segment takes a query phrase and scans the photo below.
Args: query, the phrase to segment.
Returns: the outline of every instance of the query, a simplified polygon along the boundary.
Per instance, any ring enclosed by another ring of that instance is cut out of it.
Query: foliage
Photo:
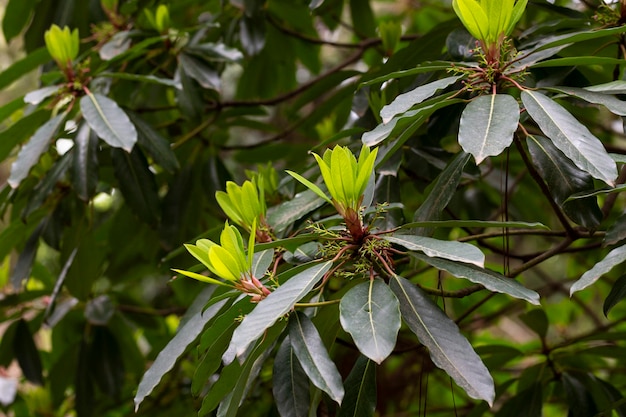
[[[626,217],[620,196],[626,177],[623,137],[626,10],[623,3],[466,0],[409,3],[372,0],[160,1],[145,0],[57,1],[9,0],[2,26],[5,38],[22,38],[26,55],[0,73],[3,88],[39,68],[38,85],[0,106],[0,154],[6,171],[0,197],[1,312],[0,373],[2,411],[9,416],[238,415],[594,416],[626,414],[624,275]]]

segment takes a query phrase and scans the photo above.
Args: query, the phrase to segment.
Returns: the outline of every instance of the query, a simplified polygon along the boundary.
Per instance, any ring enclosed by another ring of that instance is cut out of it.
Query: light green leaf
[[[375,279],[357,285],[349,290],[342,298],[340,304],[340,321],[343,329],[351,335],[357,347],[361,353],[379,364],[390,354],[395,346],[397,335],[401,323],[398,301],[389,288],[382,280]]]
[[[417,253],[411,253],[411,256],[423,261],[438,269],[446,271],[457,277],[468,279],[470,281],[482,285],[490,291],[502,293],[509,295],[513,297],[525,300],[535,305],[539,305],[539,294],[525,287],[514,279],[506,277],[488,269],[478,267],[474,265],[451,261],[445,259],[428,257]]]
[[[81,108],[84,118],[97,135],[111,146],[117,148],[122,148],[129,154],[137,140],[137,133],[135,128],[126,114],[114,101],[102,95],[89,93],[81,98],[80,103]]]
[[[570,289],[570,297],[576,292],[584,289],[596,282],[600,277],[609,272],[616,266],[626,261],[626,245],[622,245],[612,250],[606,255],[606,257],[594,265],[591,269],[587,271],[574,283]]]
[[[300,175],[292,171],[286,170],[287,173],[293,177],[312,191],[325,201],[332,204],[332,202],[319,187]]]
[[[478,40],[488,40],[489,19],[488,18],[481,6],[476,0],[454,0],[452,4],[456,13],[467,30]]]
[[[341,405],[344,395],[344,389],[341,376],[334,363],[331,359],[317,330],[309,318],[303,312],[297,312],[290,316],[288,328],[290,342],[297,357],[303,369],[313,384],[320,389],[325,392],[337,403]]]
[[[221,286],[231,287],[231,286],[223,282],[213,278],[190,271],[183,270],[177,269],[171,269],[175,272],[191,278],[195,279],[199,281]]]
[[[399,245],[411,251],[420,251],[430,257],[437,257],[476,265],[480,267],[484,267],[485,256],[478,248],[470,244],[461,242],[441,240],[427,237],[412,235],[395,235],[393,236],[385,236],[384,239],[388,241]]]
[[[244,318],[241,324],[235,331],[229,348],[223,357],[224,363],[230,363],[237,356],[243,355],[249,346],[262,335],[265,330],[273,325],[277,320],[288,312],[296,302],[306,295],[331,267],[332,262],[326,262],[321,264],[316,264],[292,277],[261,301],[258,304],[254,310]]]
[[[373,417],[376,408],[377,398],[376,375],[376,366],[373,361],[360,354],[353,368],[344,383],[345,389],[345,395],[343,403],[337,415],[339,417]]]
[[[408,326],[416,335],[422,344],[427,347],[434,364],[448,373],[460,387],[464,389],[469,396],[476,399],[482,399],[492,405],[495,397],[494,382],[489,372],[466,338],[461,334],[456,324],[449,318],[416,286],[407,280],[397,275],[391,279],[390,286],[399,301],[403,319]]]
[[[458,139],[459,143],[465,152],[472,154],[476,160],[476,164],[480,164],[486,157],[498,155],[512,143],[514,133],[517,129],[519,120],[519,107],[516,100],[508,94],[492,94],[479,96],[468,104],[461,115]]]
[[[609,156],[601,142],[583,125],[561,106],[543,94],[525,89],[521,94],[522,101],[527,111],[541,129],[566,156],[579,168],[587,172],[596,178],[605,181],[608,185],[613,185],[617,174],[616,164]]]

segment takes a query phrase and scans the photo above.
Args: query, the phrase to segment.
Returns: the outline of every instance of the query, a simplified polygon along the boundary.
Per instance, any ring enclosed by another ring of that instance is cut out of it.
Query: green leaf
[[[488,31],[489,27],[489,19],[482,7],[482,1],[480,4],[474,0],[455,0],[453,3],[454,10],[462,22],[465,27],[476,39],[481,40],[489,41]]]
[[[376,366],[371,360],[364,356],[360,355],[347,378],[344,384],[346,392],[342,406],[337,415],[339,417],[373,417],[375,412],[377,400],[376,373]]]
[[[116,33],[111,37],[109,41],[102,45],[98,52],[100,57],[104,61],[108,61],[125,52],[128,51],[132,44],[132,41],[130,35],[131,31],[121,31]],[[101,73],[98,75],[103,76],[103,74]]]
[[[19,255],[17,262],[14,267],[10,280],[11,284],[14,289],[19,291],[23,288],[30,277],[32,267],[39,245],[39,240],[46,226],[47,221],[45,218],[29,237]]]
[[[626,275],[622,275],[621,277],[616,280],[612,287],[610,292],[607,296],[604,302],[603,307],[603,312],[606,318],[610,310],[620,301],[626,298]]]
[[[220,79],[216,70],[210,67],[202,61],[190,55],[183,53],[178,55],[179,64],[188,76],[194,79],[205,89],[217,89],[220,85]]]
[[[606,151],[602,143],[583,125],[561,106],[551,99],[540,93],[524,89],[521,94],[522,101],[527,111],[541,129],[566,156],[573,161],[576,166],[612,186],[617,175],[616,165]]]
[[[156,84],[175,88],[182,91],[182,85],[179,81],[171,79],[165,78],[157,77],[153,75],[148,75],[129,73],[116,73],[104,72],[97,75],[100,77],[105,77],[110,78],[127,80],[140,82],[141,83]]]
[[[180,165],[174,152],[172,149],[170,141],[163,136],[150,124],[134,113],[128,111],[128,115],[137,132],[138,144],[153,158],[155,162],[169,172],[173,173],[180,170]]]
[[[590,30],[572,33],[568,33],[563,35],[556,35],[552,37],[545,38],[535,47],[535,51],[542,50],[558,46],[587,41],[620,34],[626,32],[626,27],[620,26],[612,28],[595,30]]]
[[[15,356],[25,378],[34,384],[44,386],[44,381],[42,373],[42,365],[40,356],[27,322],[23,319],[20,319],[15,330],[13,345],[15,352]]]
[[[381,83],[393,79],[408,77],[429,72],[444,71],[450,68],[452,64],[451,62],[443,61],[435,61],[431,62],[425,62],[415,67],[410,69],[391,72],[381,76],[362,82],[360,86],[368,86]],[[462,63],[458,66],[464,67]]]
[[[21,32],[27,24],[36,5],[37,1],[35,0],[10,0],[6,5],[2,22],[2,27],[5,39],[7,43]]]
[[[331,359],[317,330],[314,325],[304,313],[300,312],[296,312],[290,316],[288,328],[289,334],[289,339],[298,360],[304,371],[314,385],[318,388],[325,392],[337,403],[341,405],[344,395],[344,389],[341,376],[334,363]]]
[[[295,355],[295,352],[287,335],[281,344],[276,354],[272,375],[272,390],[275,403],[281,417],[294,417],[307,416],[309,412],[310,395],[309,392],[309,381],[307,376]]]
[[[550,91],[560,92],[586,101],[590,103],[602,105],[615,114],[621,116],[626,116],[626,102],[618,99],[612,95],[599,92],[589,91],[589,89],[569,87],[552,87],[546,89]]]
[[[626,214],[623,214],[619,217],[618,217],[612,225],[610,225],[607,231],[603,242],[603,246],[607,246],[614,245],[626,239]]]
[[[616,80],[611,82],[590,86],[584,88],[585,90],[598,93],[609,94],[626,94],[626,81],[622,80]]]
[[[480,164],[486,157],[498,155],[512,143],[514,133],[517,129],[519,120],[519,107],[516,100],[508,94],[492,94],[479,96],[468,104],[461,115],[458,139],[459,143],[465,152],[472,154],[476,160],[476,164]]]
[[[411,251],[420,251],[430,257],[437,257],[476,265],[480,267],[484,266],[485,257],[481,250],[470,244],[453,241],[447,241],[426,237],[411,235],[395,235],[393,236],[385,236],[384,239],[388,241],[399,245]]]
[[[375,37],[377,25],[369,0],[350,0],[349,2],[351,19],[352,19],[352,24],[358,34],[365,37]]]
[[[626,184],[616,185],[614,188],[604,188],[596,190],[589,191],[585,191],[577,192],[567,197],[566,202],[569,202],[596,196],[624,192],[626,189]]]
[[[26,140],[31,136],[49,120],[50,116],[49,112],[43,110],[39,110],[22,117],[5,130],[0,133],[0,159],[5,160],[14,148],[16,146]],[[23,106],[20,99],[20,108]],[[11,115],[8,113],[7,117]]]
[[[86,124],[82,124],[79,129],[74,141],[72,181],[75,190],[80,199],[86,202],[90,200],[95,194],[98,181],[98,158],[97,154],[98,148],[98,138]]]
[[[591,56],[575,56],[573,57],[557,58],[536,63],[528,66],[531,68],[560,67],[574,67],[582,65],[604,65],[611,66],[623,64],[623,60],[609,57]]]
[[[203,330],[209,321],[216,316],[228,300],[221,300],[207,308],[206,310],[197,312],[181,327],[173,338],[160,352],[152,365],[143,376],[134,398],[135,412],[147,396],[151,394],[154,389],[160,382],[164,375],[171,370],[180,356],[185,352],[189,345],[195,341]],[[211,288],[207,294],[207,299],[212,293],[214,288]]]
[[[532,383],[531,386],[519,392],[505,403],[503,405],[496,415],[496,417],[506,417],[514,415],[518,415],[528,417],[542,417],[543,395],[543,388],[541,382],[537,381]]]
[[[321,188],[300,175],[292,171],[287,170],[286,172],[298,181],[307,187],[311,191],[328,203],[333,204],[330,198],[326,196],[326,195],[321,189]]]
[[[292,277],[280,286],[259,303],[252,312],[245,317],[234,333],[229,348],[223,357],[224,362],[228,364],[237,356],[242,356],[251,344],[263,335],[264,331],[271,326],[291,309],[296,302],[306,295],[331,267],[332,262],[327,262],[320,264],[314,264],[305,270]]]
[[[259,278],[263,277],[272,263],[274,255],[274,251],[270,249],[266,250],[260,251],[254,254],[251,271],[253,276]]]
[[[549,325],[548,318],[544,310],[537,308],[519,315],[520,320],[529,328],[539,335],[543,340],[546,337]]]
[[[521,228],[534,229],[551,230],[548,226],[538,222],[505,221],[492,221],[470,220],[434,220],[432,221],[422,221],[407,223],[400,226],[400,228],[427,227],[457,228]]]
[[[449,318],[424,294],[414,285],[407,280],[397,275],[391,279],[390,286],[398,298],[403,319],[410,329],[415,333],[422,344],[427,347],[434,364],[448,373],[460,387],[464,389],[469,396],[476,399],[482,399],[492,405],[495,396],[494,383],[489,372],[466,338],[461,334],[456,324]]]
[[[25,56],[25,57],[17,61],[0,73],[0,90],[4,89],[14,81],[22,77],[26,74],[40,66],[48,63],[51,59],[50,55],[45,47],[41,47]],[[12,0],[16,2],[20,0]]]
[[[576,292],[584,289],[596,282],[601,276],[609,272],[616,266],[626,261],[626,245],[622,245],[612,250],[600,261],[594,265],[591,269],[587,271],[574,283],[570,289],[570,297]]]
[[[137,141],[137,133],[135,128],[126,114],[113,100],[99,94],[88,93],[80,99],[80,106],[84,117],[91,128],[95,131],[98,136],[111,146],[115,148],[121,148],[130,153],[134,145]]]
[[[560,380],[561,380],[569,408],[568,417],[579,417],[594,416],[598,411],[590,392],[581,381],[577,379],[574,375],[564,372],[561,376]]]
[[[25,95],[23,99],[23,102],[28,104],[37,105],[44,101],[47,98],[57,93],[61,89],[62,85],[54,85],[52,86],[44,87],[30,92]]]
[[[357,285],[349,290],[341,299],[340,306],[340,321],[343,329],[351,335],[357,347],[361,353],[379,364],[393,351],[401,322],[398,301],[387,285],[381,280],[375,279]]]
[[[25,208],[24,209],[21,216],[25,220],[33,213],[43,205],[46,200],[57,188],[59,184],[64,182],[64,178],[71,165],[72,159],[72,153],[67,153],[60,158],[50,169],[34,188]]]
[[[478,267],[474,265],[455,262],[439,258],[433,258],[416,253],[411,253],[411,256],[423,261],[440,270],[444,270],[457,277],[468,279],[470,281],[482,285],[490,291],[507,294],[513,297],[525,300],[535,305],[539,305],[539,296],[536,292],[525,287],[514,279],[506,277],[488,269]]]
[[[454,76],[452,77],[447,77],[418,87],[408,92],[399,95],[389,104],[384,106],[380,111],[380,115],[384,123],[388,123],[394,116],[405,112],[415,105],[420,103],[435,94],[438,90],[443,89],[453,84],[463,76]]]
[[[575,222],[589,228],[594,229],[598,227],[603,217],[602,213],[595,198],[590,198],[573,201],[568,201],[569,196],[580,191],[594,188],[593,178],[587,173],[579,169],[560,151],[556,148],[552,142],[543,137],[528,135],[527,140],[529,152],[538,171],[545,181],[555,201],[562,206],[566,214]]]
[[[326,200],[319,198],[318,194],[310,190],[299,193],[292,199],[273,207],[268,210],[267,221],[275,232],[279,233],[285,230],[295,222],[301,219],[324,204]]]
[[[48,148],[50,143],[61,127],[66,115],[67,114],[63,113],[56,116],[37,129],[35,133],[25,145],[21,149],[15,161],[11,166],[11,173],[7,183],[13,188],[17,188],[23,179],[27,177],[31,169],[39,160],[41,156]]]

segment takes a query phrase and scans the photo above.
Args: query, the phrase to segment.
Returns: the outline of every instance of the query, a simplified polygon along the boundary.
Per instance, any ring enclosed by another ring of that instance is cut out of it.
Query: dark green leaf
[[[542,39],[541,43],[534,49],[537,51],[550,48],[557,46],[581,42],[624,33],[626,31],[626,27],[617,27],[613,28],[594,30],[590,30],[553,36]]]
[[[41,207],[44,202],[53,192],[57,187],[62,188],[65,184],[64,178],[72,163],[72,153],[66,153],[58,160],[35,187],[22,214],[22,218],[25,219],[29,217],[32,213]]]
[[[78,357],[78,364],[74,381],[75,391],[75,406],[77,414],[77,417],[89,417],[93,415],[94,411],[93,402],[95,394],[95,390],[94,381],[91,374],[91,367],[89,351],[89,347],[86,341],[83,340],[80,345],[80,349]]]
[[[20,60],[14,63],[9,67],[0,73],[0,90],[4,89],[14,81],[22,77],[26,74],[40,66],[50,61],[51,58],[46,48],[42,47],[30,53]],[[16,2],[20,0],[12,0]]]
[[[171,173],[178,171],[180,166],[175,154],[172,149],[170,141],[162,135],[151,125],[134,113],[130,112],[127,114],[137,130],[139,144],[154,160],[158,164],[166,170]]]
[[[309,391],[309,381],[307,376],[295,355],[295,353],[288,336],[281,343],[274,360],[272,384],[272,390],[277,409],[281,417],[296,417],[307,416],[309,413],[310,396]]]
[[[520,320],[528,327],[540,336],[540,338],[545,339],[548,329],[549,325],[548,318],[544,310],[540,309],[534,309],[524,313],[519,316]]]
[[[554,101],[542,94],[534,91],[524,90],[521,94],[522,101],[527,111],[540,128],[567,157],[579,168],[589,173],[594,177],[604,181],[613,186],[617,173],[616,165],[609,156],[600,140],[591,133],[589,129],[576,120],[568,111]]]
[[[407,280],[396,275],[391,280],[390,287],[398,298],[403,319],[411,330],[415,333],[422,344],[428,348],[434,364],[448,373],[460,387],[464,389],[469,396],[476,399],[482,399],[492,405],[495,395],[493,379],[479,357],[465,337],[460,332],[456,324],[450,319],[417,287]]]
[[[119,187],[126,202],[131,209],[137,216],[148,224],[152,224],[156,223],[159,210],[159,199],[156,182],[153,174],[150,170],[146,160],[139,148],[135,148],[130,154],[119,148],[111,148],[111,153],[114,171],[119,183]]]
[[[612,287],[610,292],[607,296],[604,302],[603,307],[603,313],[607,318],[609,312],[619,301],[623,300],[626,296],[626,275],[622,275],[621,277],[616,280]]]
[[[47,221],[45,218],[37,227],[28,239],[24,247],[20,253],[11,278],[11,284],[14,289],[21,290],[30,277],[30,275],[35,256],[39,247],[39,239],[46,225]]]
[[[267,221],[271,225],[273,230],[278,233],[282,232],[295,222],[323,205],[325,201],[312,191],[307,190],[298,194],[292,199],[285,202],[268,210]]]
[[[606,257],[594,265],[591,269],[587,271],[574,283],[570,289],[570,296],[576,292],[584,289],[593,284],[603,275],[609,272],[616,266],[626,261],[626,245],[611,250],[606,256]]]
[[[259,54],[264,47],[266,42],[266,26],[265,19],[261,18],[251,18],[245,15],[240,22],[240,35],[242,46],[249,55],[253,56]]]
[[[594,189],[593,178],[587,173],[579,169],[560,151],[556,148],[552,142],[542,137],[528,135],[527,140],[528,148],[533,161],[539,172],[544,179],[555,201],[562,206],[566,214],[577,223],[593,229],[597,228],[602,218],[602,214],[595,198],[590,198],[571,201],[567,201],[570,195],[585,190]]]
[[[98,147],[98,138],[85,123],[79,129],[74,142],[72,181],[75,190],[80,199],[86,202],[90,200],[95,194],[96,188],[98,181],[98,159],[97,155]]]
[[[585,65],[604,65],[611,66],[618,65],[624,62],[619,59],[615,58],[595,56],[576,56],[574,57],[557,58],[528,65],[532,68],[559,67],[563,66],[567,67]]]
[[[93,329],[93,339],[91,343],[89,352],[90,358],[90,363],[93,379],[102,391],[110,397],[118,399],[122,391],[125,375],[125,371],[123,359],[123,355],[117,340],[108,328],[98,326]]]
[[[108,295],[104,294],[89,300],[85,307],[85,317],[89,323],[95,326],[105,326],[112,317],[115,312],[115,307],[112,301]]]
[[[346,380],[344,384],[346,392],[343,404],[338,413],[338,417],[370,417],[374,416],[377,400],[376,373],[376,365],[366,357],[361,355],[357,360]]]
[[[313,264],[308,268],[289,279],[259,303],[252,312],[245,317],[240,325],[234,332],[229,348],[223,357],[224,363],[230,363],[237,356],[242,356],[253,342],[263,335],[264,331],[271,326],[291,309],[296,302],[306,295],[331,267],[331,261],[320,264]]]
[[[242,60],[244,57],[240,50],[230,47],[223,43],[204,43],[185,47],[186,52],[192,53],[206,58],[212,61],[219,61],[236,62]]]
[[[16,160],[11,167],[11,174],[8,180],[9,185],[13,188],[18,187],[22,180],[27,177],[32,167],[37,163],[41,156],[48,148],[52,140],[60,128],[64,120],[66,114],[59,114],[37,129],[35,133],[25,145],[21,149]]]
[[[14,340],[17,328],[20,324],[21,320],[15,320],[7,326],[0,341],[0,366],[8,367],[14,358],[16,353]]]
[[[418,253],[411,253],[411,256],[423,261],[440,270],[444,270],[457,277],[468,279],[470,281],[484,286],[491,291],[508,294],[513,297],[525,300],[535,305],[539,305],[539,294],[525,287],[514,279],[506,277],[488,269],[478,267],[474,265],[451,261],[445,259],[428,257]]]
[[[290,342],[296,356],[304,371],[314,385],[326,393],[337,403],[341,405],[344,395],[344,389],[341,376],[334,363],[331,359],[317,330],[308,317],[303,312],[297,312],[290,316],[288,328]]]
[[[612,95],[599,92],[589,91],[589,89],[569,87],[554,87],[547,89],[549,90],[563,93],[586,101],[590,103],[602,105],[615,114],[621,116],[626,116],[626,102],[618,99]]]
[[[420,251],[430,257],[437,257],[460,262],[473,264],[480,267],[484,266],[485,256],[478,248],[470,244],[453,241],[447,241],[426,237],[411,235],[395,235],[383,237],[390,242],[397,244],[411,251]]]
[[[572,375],[568,373],[564,373],[561,375],[561,379],[569,408],[569,412],[568,417],[580,417],[593,416],[598,411],[589,392],[581,382]]]
[[[512,398],[503,404],[502,408],[496,414],[497,417],[519,416],[532,417],[542,417],[543,394],[542,390],[542,386],[540,382],[534,383],[528,388],[520,392]]]
[[[180,81],[164,78],[158,77],[151,75],[147,75],[128,73],[113,73],[105,72],[98,75],[104,77],[117,79],[121,79],[140,82],[141,83],[157,84],[178,89],[182,89],[182,85]]]
[[[49,120],[49,112],[43,110],[39,110],[32,113],[21,118],[4,131],[0,133],[0,159],[5,160],[14,148],[16,146],[24,141],[34,134],[44,123]]]
[[[407,77],[429,72],[444,71],[450,68],[452,64],[451,62],[443,61],[436,61],[432,62],[424,62],[414,68],[398,71],[396,71],[365,81],[360,85],[367,86],[384,82],[393,79]]]
[[[512,143],[514,133],[517,129],[519,120],[519,107],[516,100],[508,94],[493,94],[478,96],[468,104],[462,113],[460,123],[458,141],[464,151],[473,155],[478,165],[488,156],[497,156]]]
[[[603,246],[607,246],[614,245],[626,239],[626,214],[623,214],[615,220],[615,222],[609,227],[607,231],[603,242]]]
[[[613,188],[604,188],[596,190],[588,191],[583,191],[575,193],[569,196],[565,201],[567,202],[579,200],[597,196],[616,193],[620,193],[626,190],[626,185],[623,184],[614,186]]]
[[[370,1],[366,0],[350,0],[349,4],[352,23],[356,33],[363,37],[376,37],[376,30],[377,26],[371,6]]]
[[[116,102],[102,95],[89,93],[80,99],[80,105],[84,118],[97,135],[112,147],[117,148],[121,148],[130,153],[134,145],[137,141],[137,133],[135,128],[124,111],[120,108]]]
[[[220,80],[217,71],[209,66],[199,59],[184,53],[183,53],[178,56],[179,64],[189,77],[195,79],[204,89],[218,89],[220,85]]]
[[[37,2],[36,0],[10,0],[6,5],[2,22],[2,28],[6,42],[8,42],[19,34],[27,24],[34,9]]]
[[[340,319],[343,329],[351,335],[357,347],[361,353],[379,364],[392,352],[395,346],[397,336],[401,323],[400,312],[397,299],[389,288],[382,280],[374,279],[357,285],[349,290],[341,299],[340,306]]]
[[[470,220],[441,220],[437,221],[422,221],[407,223],[400,226],[403,230],[404,228],[425,227],[450,228],[474,228],[520,228],[535,229],[550,230],[550,228],[542,223],[534,222],[508,221],[492,221]]]
[[[27,322],[23,319],[20,319],[15,330],[13,344],[15,351],[15,356],[25,378],[32,383],[43,386],[44,382],[42,372],[42,365],[40,356]]]

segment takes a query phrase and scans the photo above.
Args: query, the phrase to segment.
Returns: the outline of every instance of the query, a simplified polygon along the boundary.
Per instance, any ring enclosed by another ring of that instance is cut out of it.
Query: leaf
[[[438,90],[443,89],[451,85],[461,78],[463,76],[454,76],[452,77],[447,77],[418,87],[408,92],[399,95],[389,104],[384,106],[380,111],[380,115],[384,123],[388,123],[392,117],[408,110],[415,105],[420,103],[435,94]]]
[[[521,94],[522,101],[527,111],[541,129],[566,156],[579,168],[612,186],[617,175],[616,165],[610,157],[599,140],[583,125],[561,106],[541,93],[528,90],[524,90]]]
[[[276,233],[282,232],[295,222],[301,219],[311,212],[325,204],[325,200],[321,198],[314,192],[310,190],[299,193],[292,199],[273,207],[268,210],[267,219],[269,224]]]
[[[582,200],[568,201],[569,196],[577,192],[594,188],[593,178],[587,173],[577,168],[562,152],[558,150],[552,142],[543,137],[528,135],[527,140],[528,149],[534,164],[546,183],[555,202],[562,206],[566,214],[575,222],[589,228],[594,229],[598,227],[603,217],[602,213],[595,198],[590,198]]]
[[[543,340],[546,337],[549,325],[548,318],[544,310],[537,308],[519,315],[519,319],[529,328],[539,335]]]
[[[376,31],[377,27],[375,18],[369,1],[365,0],[350,0],[349,2],[351,19],[353,27],[358,28],[358,32],[361,36],[372,37],[377,35]]]
[[[626,81],[622,80],[616,80],[611,82],[590,86],[583,88],[588,91],[606,94],[626,94]]]
[[[154,160],[158,164],[168,172],[173,173],[180,170],[180,165],[168,139],[163,136],[151,125],[134,113],[128,112],[129,118],[137,130],[137,135],[138,143]]]
[[[514,415],[518,415],[528,417],[542,417],[543,395],[543,388],[541,382],[537,381],[532,383],[529,387],[519,392],[505,403],[503,405],[501,409],[496,413],[496,417],[506,417]]]
[[[320,264],[315,264],[291,278],[258,303],[254,310],[244,318],[240,325],[235,331],[231,340],[231,345],[222,358],[227,365],[237,356],[242,356],[253,342],[263,335],[264,331],[271,326],[291,309],[296,302],[306,295],[331,267],[332,262],[327,262]]]
[[[468,279],[469,281],[480,284],[489,290],[495,292],[504,293],[516,298],[522,299],[539,306],[539,296],[536,292],[525,287],[514,279],[506,277],[488,269],[478,267],[474,265],[450,261],[445,259],[428,257],[417,253],[411,253],[411,256],[423,261],[440,270],[444,270],[457,277]]]
[[[86,124],[82,124],[79,129],[74,141],[73,159],[72,184],[79,198],[87,203],[95,194],[98,181],[98,158],[97,154],[98,148],[98,138]]]
[[[30,92],[25,95],[23,99],[23,102],[28,104],[37,105],[44,101],[47,98],[55,94],[61,89],[62,85],[52,85],[54,86],[49,86],[38,89]]]
[[[180,81],[166,78],[157,77],[152,75],[148,75],[128,73],[116,73],[104,72],[97,75],[100,77],[104,77],[117,79],[121,79],[140,82],[141,83],[156,84],[175,88],[182,91],[182,85]]]
[[[430,257],[436,257],[473,264],[483,268],[485,257],[481,250],[470,244],[453,241],[447,241],[426,237],[411,235],[395,235],[393,236],[385,236],[384,239],[392,243],[398,244],[411,251],[420,251]]]
[[[347,378],[344,384],[346,391],[343,403],[337,415],[339,417],[373,417],[375,411],[377,400],[376,373],[376,365],[369,359],[364,356],[360,355]]]
[[[576,56],[572,57],[557,58],[536,63],[528,66],[534,68],[557,67],[574,67],[584,65],[604,65],[611,66],[618,65],[623,62],[622,60],[615,58],[595,56]]]
[[[606,257],[594,265],[591,269],[587,271],[574,283],[570,289],[570,297],[576,292],[584,289],[593,284],[603,275],[609,272],[616,266],[626,261],[626,245],[622,245],[612,250],[606,255]]]
[[[626,189],[626,184],[616,185],[614,188],[604,188],[596,190],[588,191],[583,191],[575,193],[566,198],[566,202],[574,201],[587,198],[596,196],[624,192]]]
[[[551,230],[548,226],[538,222],[505,221],[492,221],[470,220],[434,220],[432,221],[421,221],[402,224],[399,228],[427,227],[458,228],[470,228],[474,227],[479,228],[521,228],[534,229]]]
[[[375,279],[357,285],[349,290],[341,299],[340,306],[340,321],[343,329],[351,335],[357,347],[361,353],[379,364],[393,351],[401,322],[398,301],[387,285],[381,280]]]
[[[125,52],[131,47],[132,43],[130,35],[131,31],[124,31],[126,30],[115,33],[108,42],[101,46],[99,53],[100,58],[104,61],[108,61]],[[100,73],[99,75],[101,76],[104,74]]]
[[[150,170],[146,160],[139,148],[135,148],[130,154],[119,148],[111,148],[111,154],[115,176],[117,177],[120,190],[126,202],[130,208],[137,216],[148,224],[155,224],[159,211],[159,199],[156,182],[153,174]]]
[[[588,390],[581,381],[580,381],[572,374],[565,372],[561,376],[561,380],[569,408],[568,417],[579,417],[594,416],[598,411],[594,402],[593,398]]]
[[[434,61],[430,62],[426,61],[415,67],[410,69],[390,72],[375,78],[362,82],[361,87],[377,84],[393,79],[408,77],[420,74],[430,72],[443,71],[447,70],[451,67],[452,63],[447,61]],[[464,67],[464,64],[458,63],[460,67]]]
[[[561,35],[556,35],[551,37],[543,38],[541,42],[535,47],[535,51],[543,50],[557,46],[587,41],[604,37],[616,35],[626,32],[626,27],[622,27],[618,27],[605,29],[583,31]]]
[[[0,132],[0,159],[5,160],[16,146],[29,138],[50,119],[49,111],[39,110],[22,117],[4,131]]]
[[[94,326],[106,326],[113,316],[116,308],[108,295],[102,294],[88,301],[85,307],[84,315],[87,321]]]
[[[28,381],[43,387],[44,383],[41,359],[37,348],[34,342],[31,332],[27,323],[24,319],[20,319],[15,330],[13,345],[16,358],[24,376]]]
[[[41,156],[48,148],[51,141],[57,133],[63,122],[66,114],[64,113],[56,116],[37,129],[35,133],[25,145],[21,149],[16,159],[11,166],[11,173],[7,183],[13,188],[17,188],[23,179],[27,177],[32,167],[37,163]]]
[[[6,5],[2,22],[2,27],[5,40],[7,43],[20,34],[20,33],[28,23],[32,13],[36,6],[37,0],[10,0]]]
[[[622,101],[611,95],[599,92],[589,91],[589,89],[568,87],[552,87],[547,90],[563,93],[581,99],[590,103],[602,105],[615,114],[621,116],[626,116],[626,101]]]
[[[40,66],[45,64],[51,60],[49,53],[45,47],[42,47],[31,52],[23,58],[17,61],[0,73],[0,90],[4,90],[8,86],[14,81],[22,77],[26,74]],[[18,2],[21,0],[13,0]]]
[[[260,251],[254,254],[251,271],[253,276],[259,278],[263,277],[272,263],[274,255],[274,251],[270,249],[266,250]]]
[[[612,225],[610,225],[607,231],[603,242],[603,246],[607,246],[614,245],[626,239],[626,214],[623,214],[619,217],[618,217]]]
[[[123,358],[123,354],[117,339],[107,327],[101,326],[94,326],[93,331],[92,340],[89,351],[90,360],[89,364],[91,373],[100,390],[110,397],[115,398],[121,394],[125,379],[125,370]]]
[[[616,280],[612,287],[610,292],[607,296],[604,302],[603,307],[603,312],[606,318],[610,310],[620,301],[626,298],[626,275],[622,275],[621,277]]]
[[[134,145],[137,141],[137,133],[135,128],[126,114],[113,100],[99,94],[88,93],[80,99],[80,106],[84,117],[89,125],[101,139],[114,148],[121,148],[130,153]]]
[[[28,239],[24,247],[20,252],[17,262],[14,267],[10,281],[12,286],[16,290],[21,290],[25,285],[30,277],[32,267],[39,245],[39,240],[46,226],[47,219],[43,219]]]
[[[281,417],[296,417],[307,416],[309,412],[310,395],[309,392],[309,380],[296,357],[288,335],[281,344],[276,354],[272,375],[272,390],[275,403]]]
[[[407,280],[397,275],[391,278],[390,287],[399,300],[403,320],[416,335],[422,344],[427,347],[434,364],[448,373],[460,387],[464,389],[469,396],[476,399],[482,399],[492,405],[495,396],[494,383],[489,372],[464,336],[460,332],[456,324],[449,318],[418,288]]]
[[[164,375],[172,369],[178,359],[186,350],[189,345],[194,342],[203,330],[207,323],[216,316],[228,300],[222,300],[213,304],[205,310],[197,312],[181,327],[169,343],[160,352],[152,365],[143,376],[134,398],[135,410],[136,412],[140,405],[147,396],[151,394],[154,389],[160,382]]]
[[[470,102],[463,111],[461,116],[458,139],[459,143],[465,152],[472,154],[476,160],[476,164],[480,164],[486,157],[498,155],[512,143],[514,133],[517,129],[519,120],[519,107],[516,100],[508,94],[493,94],[480,96]]]
[[[190,55],[183,53],[178,55],[179,64],[188,76],[194,79],[205,89],[218,89],[220,85],[220,79],[216,70],[210,67],[202,61]]]

